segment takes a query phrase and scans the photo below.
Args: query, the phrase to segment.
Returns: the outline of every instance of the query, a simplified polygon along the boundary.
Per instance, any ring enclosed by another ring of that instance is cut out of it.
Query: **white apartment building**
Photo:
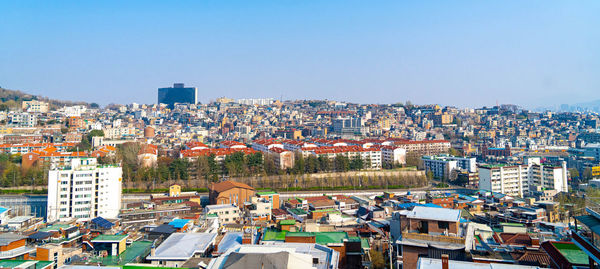
[[[479,188],[483,190],[488,190],[494,192],[502,193],[511,196],[522,197],[524,193],[529,193],[529,170],[527,165],[508,165],[504,166],[500,165],[485,165],[483,166],[479,166]]]
[[[23,112],[24,113],[14,113],[9,115],[10,123],[11,126],[24,127],[35,127],[37,123],[37,117],[35,114]]]
[[[272,149],[273,148],[279,148],[284,149],[284,148],[283,144],[275,140],[271,139],[260,139],[262,140],[257,140],[253,141],[252,146],[252,148],[258,151],[266,152]]]
[[[448,179],[450,175],[453,170],[460,170],[467,171],[473,173],[477,171],[477,165],[476,158],[458,157],[451,156],[447,155],[440,155],[436,156],[423,156],[422,158],[424,167],[427,172],[433,172],[434,177],[442,179]]]
[[[398,147],[390,146],[383,146],[381,149],[382,159],[383,163],[396,164],[406,164],[406,149]]]
[[[73,106],[66,106],[60,109],[59,112],[61,112],[67,117],[79,117],[84,113],[88,110],[87,109],[85,106],[80,105],[77,105]]]
[[[316,157],[324,157],[329,158],[332,162],[337,155],[342,155],[347,157],[351,160],[358,156],[364,161],[366,161],[365,168],[370,169],[380,169],[382,166],[382,153],[379,149],[371,148],[363,148],[359,146],[330,146],[326,147],[306,148],[302,150],[302,154],[304,155],[309,153],[314,155]],[[370,163],[370,166],[367,165]]]
[[[47,113],[49,110],[49,104],[46,102],[35,100],[32,100],[28,101],[23,101],[22,103],[22,107],[23,111],[27,112],[40,113]]]
[[[555,190],[558,192],[566,192],[568,191],[566,162],[562,162],[560,166],[541,164],[539,158],[530,158],[526,160],[527,164],[515,165],[487,165],[479,166],[479,189],[501,193],[512,196],[524,197],[523,195],[528,194],[532,191]]]
[[[105,139],[120,139],[124,137],[136,137],[137,135],[137,130],[135,127],[129,126],[123,126],[121,127],[104,128],[103,130]]]
[[[219,205],[207,205],[204,209],[204,213],[207,215],[211,214],[215,214],[218,218],[220,224],[231,223],[235,223],[241,219],[241,213],[238,207],[232,204],[221,204]]]
[[[254,98],[250,99],[240,99],[236,100],[236,104],[237,103],[245,105],[258,105],[263,106],[272,104],[274,101],[274,99],[272,98]]]
[[[96,158],[78,158],[71,160],[70,166],[66,166],[55,168],[49,171],[48,182],[48,195],[47,218],[48,222],[68,220],[71,219],[90,219],[99,216],[106,218],[117,218],[121,207],[122,185],[122,167],[114,165],[98,165]]]

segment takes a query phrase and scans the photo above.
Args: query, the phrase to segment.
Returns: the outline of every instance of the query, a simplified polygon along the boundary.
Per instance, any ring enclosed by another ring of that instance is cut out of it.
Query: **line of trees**
[[[0,185],[4,187],[29,186],[34,185],[47,185],[47,167],[42,166],[38,167],[34,167],[27,169],[23,169],[20,165],[22,156],[3,153],[0,156]]]
[[[222,162],[217,161],[215,155],[199,156],[194,162],[179,158],[159,157],[156,167],[140,167],[137,162],[137,153],[140,148],[134,144],[126,143],[118,147],[118,157],[114,160],[101,160],[101,162],[121,162],[123,169],[123,176],[125,180],[142,181],[152,181],[163,182],[167,180],[178,180],[203,179],[215,181],[222,177],[240,177],[282,175],[288,174],[297,175],[325,172],[342,172],[362,170],[371,167],[370,159],[365,160],[357,156],[350,158],[343,155],[338,155],[333,159],[321,156],[317,157],[312,155],[305,158],[299,152],[295,156],[295,162],[293,167],[286,169],[280,169],[273,156],[269,154],[264,155],[260,152],[252,154],[245,154],[240,151],[226,156]]]

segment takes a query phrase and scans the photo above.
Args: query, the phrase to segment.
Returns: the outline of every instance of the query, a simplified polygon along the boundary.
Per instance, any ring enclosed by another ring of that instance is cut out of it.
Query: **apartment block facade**
[[[106,218],[117,218],[121,207],[122,183],[122,167],[114,165],[98,165],[96,158],[78,158],[71,160],[70,166],[65,166],[56,168],[49,171],[48,182],[48,197],[47,218],[48,222],[84,218],[89,219],[100,216]]]

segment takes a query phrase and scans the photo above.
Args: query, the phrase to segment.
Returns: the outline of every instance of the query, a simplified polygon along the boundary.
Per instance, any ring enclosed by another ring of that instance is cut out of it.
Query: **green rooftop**
[[[319,244],[323,245],[332,244],[343,243],[343,239],[348,239],[348,236],[346,232],[319,232],[314,234],[316,234],[316,243]]]
[[[307,212],[301,209],[297,208],[292,208],[294,209],[288,209],[289,212],[296,215],[307,215]]]
[[[266,230],[263,236],[262,240],[265,241],[285,241],[285,239],[287,231],[280,231],[274,230],[268,229],[270,230]]]
[[[277,192],[271,191],[266,191],[262,192],[257,192],[256,194],[260,196],[264,196],[277,194]]]
[[[328,209],[324,209],[314,210],[311,212],[315,213],[321,213],[325,212],[330,213],[338,213],[340,212],[333,208],[329,208]]]
[[[293,220],[286,219],[282,220],[278,223],[281,225],[295,225],[296,223],[296,221],[294,220]]]
[[[110,241],[121,241],[129,236],[126,235],[100,235],[96,237],[90,242]]]
[[[344,239],[348,239],[349,238],[346,232],[288,232],[286,236],[297,237],[308,237],[315,236],[315,240],[317,244],[325,245],[330,244],[334,244],[343,243]]]
[[[72,227],[72,225],[66,224],[55,224],[51,226],[38,230],[44,232],[55,231],[59,231],[61,229],[67,229],[71,227]]]
[[[522,227],[526,226],[524,224],[516,223],[500,223],[501,226],[505,226],[518,227]]]
[[[587,255],[578,247],[574,244],[565,243],[557,242],[552,242],[552,245],[558,249],[559,251],[570,263],[575,264],[588,264],[589,260]]]
[[[286,235],[286,237],[310,237],[314,236],[314,233],[310,232],[288,232]]]
[[[262,241],[285,241],[285,237],[310,237],[314,236],[317,244],[325,245],[330,244],[336,244],[343,243],[344,240],[349,238],[346,232],[291,232],[269,229],[265,231]]]
[[[125,265],[125,264],[138,262],[147,255],[149,254],[151,248],[153,243],[149,241],[136,241],[131,244],[124,252],[117,256],[98,257],[90,259],[90,261],[95,263],[100,262],[102,265],[107,266]]]
[[[53,263],[53,262],[49,261],[45,261],[25,260],[0,260],[0,268],[25,268],[23,264],[30,263],[35,263],[35,267],[32,268],[40,269],[45,267]]]

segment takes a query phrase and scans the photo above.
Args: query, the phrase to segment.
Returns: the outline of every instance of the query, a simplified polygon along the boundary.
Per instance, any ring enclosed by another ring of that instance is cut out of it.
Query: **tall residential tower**
[[[70,166],[64,167],[58,167],[49,171],[48,182],[48,197],[47,220],[49,222],[60,220],[79,219],[89,219],[100,216],[106,218],[117,218],[121,208],[122,182],[122,167],[115,165],[98,165],[96,158],[79,158],[71,160]]]

